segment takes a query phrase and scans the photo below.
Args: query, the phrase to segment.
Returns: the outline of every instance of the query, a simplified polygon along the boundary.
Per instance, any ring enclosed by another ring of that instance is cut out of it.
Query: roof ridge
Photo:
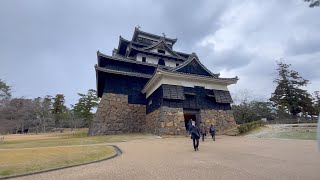
[[[131,48],[136,50],[148,53],[152,53],[151,54],[164,56],[170,58],[171,57],[172,58],[176,58],[184,60],[185,60],[187,59],[181,56],[175,56],[163,54],[149,51],[136,47],[132,46]]]
[[[164,66],[156,64],[149,63],[145,62],[137,61],[134,59],[126,58],[128,57],[111,56],[104,54],[99,51],[97,51],[97,56],[99,56],[100,54],[101,57],[110,58],[114,60],[116,60],[126,62],[137,64],[139,64],[143,65],[156,67],[158,66],[167,68],[171,68],[173,67]],[[98,60],[98,64],[99,66],[99,62]]]
[[[136,34],[140,32],[141,33],[151,36],[158,37],[156,38],[161,38],[162,36],[155,34],[154,34],[140,30],[140,28],[135,27],[134,33],[132,39],[133,40],[134,39]],[[173,45],[177,40],[177,38],[173,39],[175,38],[171,38],[165,37],[165,39],[166,39],[173,42]]]

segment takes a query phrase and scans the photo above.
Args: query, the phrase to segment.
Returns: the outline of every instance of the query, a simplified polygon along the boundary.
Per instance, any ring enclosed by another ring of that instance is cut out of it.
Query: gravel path
[[[123,179],[145,179],[149,180],[166,179],[226,179],[226,180],[239,179],[320,179],[320,155],[316,145],[316,141],[300,140],[262,139],[243,137],[237,137],[219,136],[216,142],[206,139],[204,143],[200,142],[199,151],[195,152],[192,147],[192,141],[188,138],[176,138],[156,139],[138,140],[119,143],[114,143],[124,151],[122,155],[113,159],[97,163],[59,170],[46,173],[22,177],[18,179],[78,179],[108,179],[112,180]]]

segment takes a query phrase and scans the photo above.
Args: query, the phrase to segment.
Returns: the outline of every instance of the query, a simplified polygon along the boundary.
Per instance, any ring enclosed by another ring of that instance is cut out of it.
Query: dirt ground
[[[204,143],[200,143],[199,151],[194,151],[192,147],[192,142],[190,138],[176,138],[154,139],[137,140],[115,144],[123,150],[123,155],[110,160],[92,164],[35,175],[23,177],[19,179],[126,179],[211,179],[311,179],[320,179],[320,154],[316,145],[316,141],[308,140],[263,139],[246,137],[237,137],[219,136],[216,142],[206,139]]]

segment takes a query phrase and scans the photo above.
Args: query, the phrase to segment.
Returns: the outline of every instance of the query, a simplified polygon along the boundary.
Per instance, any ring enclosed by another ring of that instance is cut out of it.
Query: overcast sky
[[[276,67],[276,60],[282,58],[303,76],[311,82],[307,89],[311,92],[320,89],[320,8],[309,8],[307,3],[302,0],[240,0],[174,1],[170,0],[162,1],[143,0],[111,1],[49,0],[0,0],[0,77],[13,87],[14,96],[31,98],[62,93],[66,96],[67,104],[75,103],[78,99],[77,92],[85,92],[91,88],[96,89],[96,83],[94,66],[97,62],[96,51],[111,55],[112,49],[117,47],[120,34],[124,38],[131,39],[135,27],[139,25],[141,30],[161,35],[164,31],[167,37],[178,38],[178,42],[173,46],[176,50],[188,53],[196,52],[202,62],[214,73],[220,72],[222,77],[233,77],[237,75],[240,79],[237,84],[228,87],[233,93],[243,89],[251,91],[260,98],[268,99],[275,86],[272,82]]]

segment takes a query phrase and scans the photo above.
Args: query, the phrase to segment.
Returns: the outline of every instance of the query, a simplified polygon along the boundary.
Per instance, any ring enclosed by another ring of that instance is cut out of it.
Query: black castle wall
[[[162,86],[160,87],[155,91],[147,98],[147,103],[146,110],[147,114],[152,112],[160,107],[163,101],[163,91]],[[149,103],[152,99],[152,103],[150,105]]]
[[[120,61],[109,59],[106,61],[101,61],[100,66],[109,69],[115,70],[128,72],[132,72],[146,74],[151,75],[154,73],[155,67],[151,66],[144,65],[140,64],[137,64]],[[133,59],[132,61],[134,61]]]
[[[104,93],[108,93],[121,94],[128,95],[128,103],[131,104],[141,104],[145,105],[146,101],[145,94],[142,94],[141,91],[148,80],[149,79],[143,78],[133,77],[120,75],[110,74],[108,74],[105,78],[105,82]]]
[[[185,100],[168,99],[164,99],[163,96],[163,92],[162,90],[163,86],[174,86],[172,85],[162,85],[150,96],[148,97],[147,102],[149,102],[152,98],[152,103],[151,105],[147,104],[146,111],[147,109],[147,113],[150,113],[157,109],[161,106],[166,106],[176,108],[181,108],[198,110],[201,109],[206,110],[204,109],[226,110],[231,110],[231,107],[229,103],[218,103],[216,102],[214,97],[210,97],[206,95],[210,94],[208,95],[213,95],[213,91],[208,89],[206,89],[203,87],[193,87],[195,88],[188,87],[184,87],[184,93],[192,93],[196,95],[191,95],[185,94]]]

